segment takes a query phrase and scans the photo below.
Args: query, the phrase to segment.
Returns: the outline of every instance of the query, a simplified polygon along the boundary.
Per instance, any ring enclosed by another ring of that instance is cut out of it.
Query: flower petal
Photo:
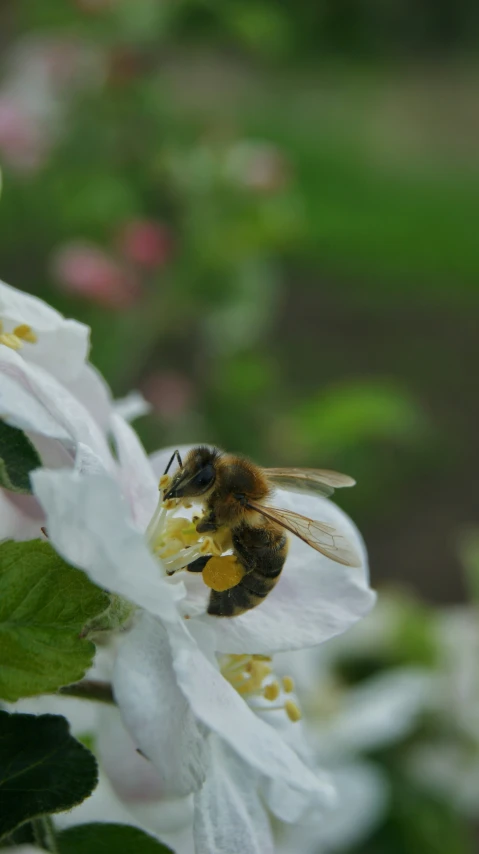
[[[345,567],[323,556],[296,537],[291,537],[289,552],[283,571],[275,588],[259,606],[240,616],[228,619],[206,616],[200,618],[214,624],[217,637],[217,649],[229,653],[268,653],[317,645],[343,632],[371,610],[375,601],[375,595],[368,585],[367,558],[363,542],[357,529],[347,515],[332,502],[319,496],[294,494],[279,490],[275,503],[279,507],[286,508],[333,526],[346,534],[362,559],[361,567]]]
[[[78,377],[73,381],[68,383],[68,389],[73,396],[82,403],[98,424],[103,432],[107,432],[109,425],[109,421],[113,405],[111,392],[105,380],[96,368],[90,364],[85,364]]]
[[[85,570],[94,582],[165,619],[179,619],[174,600],[184,595],[182,584],[172,585],[163,580],[158,563],[149,551],[143,536],[133,525],[126,501],[122,497],[114,480],[106,475],[91,475],[86,477],[70,470],[50,471],[39,469],[31,475],[34,492],[46,513],[48,534],[52,544],[63,557],[75,566]]]
[[[140,530],[145,530],[152,516],[159,499],[158,481],[154,474],[149,460],[135,432],[120,415],[114,413],[111,417],[111,428],[116,443],[120,465],[120,471],[119,475],[123,492],[130,504],[132,515]]]
[[[279,833],[276,848],[277,854],[291,854],[296,851],[305,854],[316,854],[322,852],[348,850],[367,838],[381,818],[387,805],[388,791],[387,781],[381,772],[372,763],[358,762],[329,769],[337,792],[337,804],[329,811],[321,814],[321,817],[297,824],[293,826],[284,825]]]
[[[33,345],[26,344],[22,349],[22,358],[40,366],[61,381],[70,382],[79,375],[89,351],[89,327],[72,320],[67,320],[57,311],[38,298],[20,291],[0,281],[0,318],[5,325],[10,324],[12,328],[24,324],[30,325],[37,336],[37,342]]]
[[[365,752],[386,746],[404,738],[413,728],[430,699],[434,683],[431,673],[425,669],[405,667],[379,674],[347,692],[343,708],[332,718],[330,723],[315,728],[315,740],[318,756],[322,758],[354,751]]]
[[[5,418],[15,426],[28,431],[61,440],[74,446],[80,441],[88,446],[104,461],[105,465],[111,465],[111,457],[106,440],[98,425],[87,410],[83,406],[64,386],[38,366],[26,363],[18,353],[0,345],[0,375],[2,379],[0,393],[0,410]]]
[[[151,405],[143,396],[139,391],[134,390],[123,398],[115,400],[113,405],[115,413],[128,422],[131,422],[136,419],[147,414],[151,411]]]
[[[173,664],[179,685],[190,704],[195,716],[220,737],[247,763],[260,774],[266,777],[280,780],[297,793],[303,796],[305,805],[327,803],[331,797],[331,789],[328,783],[309,770],[276,730],[252,711],[244,700],[190,639],[187,642],[183,624],[175,624],[168,627],[173,657]]]
[[[194,836],[196,854],[230,854],[235,851],[244,854],[274,854],[274,846],[269,821],[260,800],[251,769],[213,735],[208,739],[210,751],[210,765],[205,783],[195,798]]]
[[[199,789],[205,778],[207,762],[206,742],[204,733],[197,723],[187,700],[178,686],[172,663],[171,650],[167,632],[161,623],[148,614],[143,614],[136,625],[125,638],[120,648],[115,665],[113,681],[115,694],[123,720],[134,741],[155,768],[164,797],[183,797]]]

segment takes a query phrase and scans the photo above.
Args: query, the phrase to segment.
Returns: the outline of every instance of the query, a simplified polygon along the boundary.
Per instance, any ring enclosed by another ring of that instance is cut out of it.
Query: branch
[[[115,701],[111,684],[107,682],[91,680],[86,680],[60,688],[58,693],[62,695],[77,697],[77,698],[95,701],[108,704],[115,704]]]

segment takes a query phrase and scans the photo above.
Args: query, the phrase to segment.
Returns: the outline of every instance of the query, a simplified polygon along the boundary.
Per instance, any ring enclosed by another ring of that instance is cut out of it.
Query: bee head
[[[204,494],[210,490],[216,479],[216,463],[219,456],[219,451],[205,446],[201,446],[192,449],[186,457],[183,465],[175,474],[164,499],[189,497],[193,498]]]

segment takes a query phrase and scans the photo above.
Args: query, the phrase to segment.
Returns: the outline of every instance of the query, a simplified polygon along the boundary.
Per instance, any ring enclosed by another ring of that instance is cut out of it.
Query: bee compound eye
[[[194,485],[200,488],[206,488],[212,484],[215,478],[215,472],[214,467],[210,464],[205,465],[194,479]]]

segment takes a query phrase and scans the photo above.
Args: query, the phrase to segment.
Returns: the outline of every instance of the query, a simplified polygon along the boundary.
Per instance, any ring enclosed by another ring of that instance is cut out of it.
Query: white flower
[[[0,282],[0,416],[12,425],[24,430],[40,454],[44,465],[50,467],[73,466],[79,444],[83,443],[102,461],[102,465],[110,470],[115,468],[107,442],[107,433],[113,412],[117,411],[130,420],[148,409],[138,392],[114,404],[107,384],[88,361],[90,329],[84,325],[67,319],[42,301]],[[0,538],[27,539],[39,535],[43,516],[36,501],[28,496],[18,496],[0,489]]]
[[[185,621],[181,615],[190,608],[186,582],[167,579],[157,559],[151,553],[143,532],[152,513],[152,495],[157,493],[156,478],[131,429],[114,415],[112,423],[120,463],[116,479],[105,472],[86,477],[76,471],[37,471],[33,476],[34,490],[47,514],[47,527],[52,544],[72,563],[86,570],[95,582],[131,600],[145,611],[125,638],[118,655],[113,684],[123,719],[136,744],[155,767],[168,798],[195,794],[195,841],[198,852],[227,852],[232,839],[221,836],[225,826],[243,835],[243,852],[267,851],[268,825],[259,797],[260,788],[281,819],[295,821],[307,810],[327,802],[330,788],[300,760],[275,728],[262,719],[266,713],[255,714],[220,671],[216,654],[267,653],[324,639],[357,619],[355,609],[373,600],[368,588],[347,568],[338,582],[344,568],[326,565],[330,562],[300,544],[292,543],[284,575],[291,578],[281,596],[282,579],[263,605],[249,614],[226,621],[204,614]],[[336,522],[341,512],[323,499],[315,500],[325,507],[322,518]],[[308,511],[315,499],[305,496],[299,509]],[[244,819],[254,808],[256,819],[247,825]],[[284,502],[292,501],[288,495],[279,497]],[[193,590],[192,598],[196,602],[199,591]],[[304,613],[314,624],[304,623]],[[197,588],[201,579],[191,579]],[[263,618],[269,599],[272,603]]]
[[[331,788],[318,772],[312,772],[275,727],[266,722],[269,715],[295,716],[293,700],[279,696],[278,711],[271,711],[276,688],[268,690],[255,656],[317,644],[342,632],[370,610],[375,598],[368,585],[365,546],[351,521],[333,503],[319,497],[278,492],[277,503],[334,525],[347,534],[362,557],[362,567],[353,568],[335,564],[298,540],[292,539],[286,563],[277,585],[260,606],[238,617],[224,620],[204,613],[209,591],[201,577],[182,572],[169,579],[161,560],[154,554],[152,534],[168,534],[168,528],[161,527],[168,515],[158,511],[158,476],[129,425],[107,406],[108,424],[96,415],[94,400],[78,393],[78,379],[66,385],[46,370],[23,359],[23,348],[0,347],[3,409],[11,423],[28,431],[34,442],[45,438],[48,453],[58,452],[50,469],[44,452],[44,467],[31,476],[34,493],[44,510],[50,542],[68,561],[87,572],[95,583],[131,601],[142,610],[124,639],[116,661],[113,683],[122,718],[135,743],[156,769],[166,797],[195,796],[195,839],[197,852],[228,854],[239,847],[244,854],[273,850],[269,826],[259,795],[260,789],[273,811],[286,821],[295,821],[308,810],[317,809],[330,799]],[[230,668],[238,662],[223,656],[247,655],[240,678],[248,683],[246,703],[243,683],[237,692]],[[115,444],[116,456],[110,452],[109,437]],[[154,461],[164,469],[165,456]]]
[[[333,643],[327,646],[277,656],[277,668],[280,673],[291,669],[294,660],[296,689],[303,713],[303,727],[309,752],[318,767],[327,770],[336,788],[337,806],[319,819],[302,821],[281,831],[279,853],[286,854],[299,850],[305,854],[341,850],[367,837],[384,814],[388,800],[388,782],[382,770],[364,759],[364,755],[399,741],[410,733],[427,705],[432,684],[430,672],[419,668],[398,668],[375,675],[356,686],[348,686],[340,681],[335,672],[335,651],[343,654],[345,643]],[[370,635],[366,626],[363,634]]]
[[[430,692],[428,710],[434,722],[434,728],[409,750],[404,764],[414,780],[437,796],[443,798],[463,814],[473,819],[477,818],[479,802],[479,626],[477,610],[473,607],[463,607],[457,606],[439,613],[436,623],[437,663],[434,674],[434,690]]]

